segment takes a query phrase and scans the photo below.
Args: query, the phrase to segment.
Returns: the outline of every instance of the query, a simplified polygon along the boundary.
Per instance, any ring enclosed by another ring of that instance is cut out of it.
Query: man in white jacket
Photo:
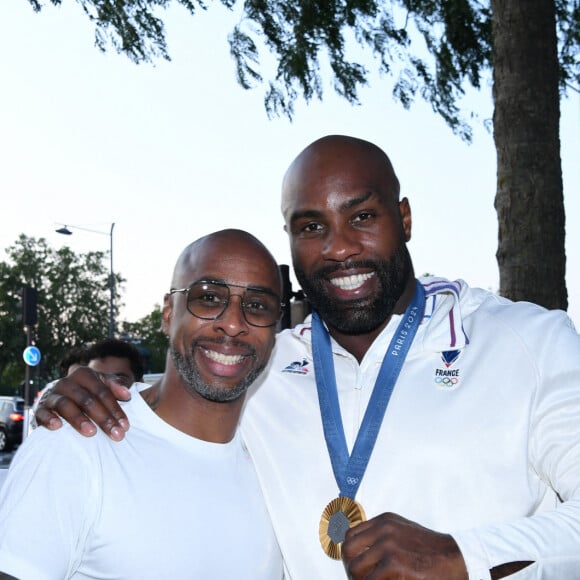
[[[247,400],[242,418],[242,433],[252,455],[287,568],[293,580],[361,578],[390,579],[481,580],[501,577],[580,579],[580,339],[567,315],[526,303],[515,303],[459,282],[433,278],[416,280],[406,244],[411,238],[411,214],[409,200],[399,197],[399,184],[387,155],[372,143],[345,136],[328,136],[309,145],[292,163],[283,181],[282,208],[296,275],[314,311],[304,323],[280,334],[266,374]],[[114,438],[121,438],[125,425],[111,396],[91,415]],[[77,412],[67,415],[76,428],[89,435],[95,428]],[[87,395],[79,386],[67,394],[78,402]],[[43,419],[58,427],[59,419],[45,407]],[[66,412],[55,396],[52,409]]]

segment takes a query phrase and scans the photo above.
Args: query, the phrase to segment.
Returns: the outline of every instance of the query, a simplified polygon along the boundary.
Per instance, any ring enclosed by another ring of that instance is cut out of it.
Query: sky
[[[496,291],[500,283],[496,259],[497,219],[493,205],[496,182],[494,138],[484,125],[493,115],[489,83],[478,93],[470,93],[464,104],[464,112],[477,111],[472,145],[462,142],[426,104],[418,101],[408,112],[391,98],[391,80],[373,73],[368,87],[360,92],[360,106],[353,106],[334,94],[328,81],[323,102],[297,103],[294,121],[284,118],[268,119],[263,106],[264,86],[247,91],[237,85],[227,37],[237,18],[218,3],[192,17],[178,6],[164,13],[168,46],[172,60],[138,65],[111,49],[103,55],[94,45],[94,29],[75,1],[67,0],[59,8],[49,5],[35,14],[27,0],[0,1],[0,259],[21,233],[37,238],[44,237],[53,248],[69,245],[73,251],[108,250],[112,222],[114,269],[125,278],[120,320],[135,321],[151,312],[168,289],[175,260],[184,247],[199,236],[230,226],[248,230],[265,242],[280,263],[290,264],[290,254],[279,206],[280,185],[285,170],[296,155],[313,140],[328,134],[346,134],[373,141],[389,154],[413,213],[413,233],[409,247],[417,274],[431,273]],[[580,98],[577,93],[562,103],[561,137],[565,204],[567,216],[567,279],[570,315],[580,329]],[[65,237],[54,232],[64,223],[75,233]],[[76,229],[72,226],[102,231],[102,235]],[[370,56],[366,57],[369,70],[376,69]]]

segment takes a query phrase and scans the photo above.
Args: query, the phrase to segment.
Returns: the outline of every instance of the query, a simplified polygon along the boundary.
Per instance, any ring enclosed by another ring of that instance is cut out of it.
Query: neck
[[[367,333],[354,335],[343,333],[333,327],[329,326],[329,332],[333,339],[355,357],[359,363],[360,363],[377,337],[386,327],[390,321],[393,315],[399,315],[404,313],[414,296],[416,285],[416,280],[413,273],[411,273],[402,294],[396,303],[392,313],[376,328]]]
[[[244,396],[230,402],[220,403],[206,400],[198,394],[193,392],[184,384],[183,380],[171,364],[167,364],[164,376],[159,382],[141,393],[144,399],[158,416],[170,425],[188,435],[204,441],[216,443],[226,443],[232,440],[236,431],[242,409]]]

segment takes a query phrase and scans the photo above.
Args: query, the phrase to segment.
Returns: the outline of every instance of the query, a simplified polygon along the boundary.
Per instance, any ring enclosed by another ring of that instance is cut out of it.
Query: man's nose
[[[334,261],[343,262],[352,257],[361,254],[363,249],[363,245],[360,240],[357,232],[345,227],[330,228],[325,238],[322,253],[323,258]]]
[[[229,336],[238,336],[238,335],[249,332],[249,326],[244,316],[242,304],[243,296],[236,294],[231,294],[224,310],[214,321],[214,327],[220,329]]]

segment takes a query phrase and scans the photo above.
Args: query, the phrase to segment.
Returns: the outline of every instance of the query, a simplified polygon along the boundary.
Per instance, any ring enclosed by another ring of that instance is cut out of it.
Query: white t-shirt
[[[114,443],[101,433],[90,439],[79,436],[69,425],[53,433],[40,428],[35,430],[17,452],[0,495],[0,570],[23,580],[104,579],[110,580],[215,579],[273,580],[283,578],[282,561],[251,461],[238,435],[228,444],[218,444],[201,441],[176,430],[153,413],[135,389],[143,385],[134,385],[132,400],[123,407],[130,419],[132,429],[121,443]]]
[[[541,578],[573,580],[580,578],[580,338],[565,314],[524,303],[515,304],[483,290],[469,289],[465,283],[425,278],[427,301],[425,316],[398,379],[371,458],[356,497],[369,518],[390,511],[439,531],[453,533],[467,562],[471,579],[489,578],[489,569],[505,562],[530,560],[536,563],[512,578]],[[265,383],[252,390],[242,417],[242,433],[255,464],[289,574],[293,580],[345,580],[343,564],[324,555],[319,540],[319,521],[324,508],[338,493],[323,434],[312,360],[310,322],[280,333]],[[349,452],[353,446],[386,349],[401,317],[395,316],[371,347],[361,363],[336,343],[332,343],[341,412]],[[555,511],[535,512],[556,506],[555,489],[564,501]]]

